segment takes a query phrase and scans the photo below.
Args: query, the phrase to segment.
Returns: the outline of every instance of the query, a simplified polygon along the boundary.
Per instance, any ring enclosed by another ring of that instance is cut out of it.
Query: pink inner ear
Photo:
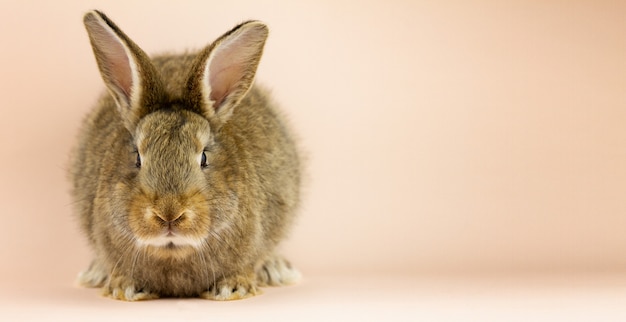
[[[123,56],[116,57],[116,59],[109,62],[111,73],[116,76],[113,77],[116,84],[124,94],[126,97],[130,98],[131,93],[132,81],[132,77],[129,60],[127,56],[123,54]],[[125,50],[122,47],[121,50]]]
[[[220,52],[216,54],[209,67],[210,75],[209,82],[211,89],[210,98],[214,103],[214,107],[217,111],[227,97],[236,87],[243,75],[244,71],[244,62],[235,60],[242,58],[235,55],[231,55],[223,52],[228,50],[220,50]]]
[[[211,91],[210,98],[214,102],[214,107],[217,111],[232,93],[236,91],[243,85],[242,81],[246,74],[255,72],[256,68],[254,58],[260,54],[267,33],[265,28],[249,28],[239,33],[236,33],[225,39],[214,49],[213,56],[208,67],[209,76],[208,80]]]
[[[122,43],[104,24],[97,19],[94,18],[86,20],[86,25],[92,38],[92,44],[96,50],[96,54],[105,81],[112,85],[124,96],[123,99],[130,103],[131,89],[133,85],[133,80],[132,76],[131,63],[130,59]]]

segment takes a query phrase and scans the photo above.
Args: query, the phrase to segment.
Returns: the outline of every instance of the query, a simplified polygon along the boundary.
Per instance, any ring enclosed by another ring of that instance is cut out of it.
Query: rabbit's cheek
[[[129,200],[126,207],[127,215],[127,221],[130,228],[134,235],[144,235],[149,233],[149,227],[144,224],[144,212],[149,203],[147,196],[140,194],[134,194],[128,191],[127,190],[127,195],[132,195],[132,197],[125,197]]]

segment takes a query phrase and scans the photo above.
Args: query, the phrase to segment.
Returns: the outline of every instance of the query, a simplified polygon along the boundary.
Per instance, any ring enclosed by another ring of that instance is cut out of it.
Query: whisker
[[[139,256],[142,248],[137,248],[133,260],[132,264],[130,277],[134,280],[134,275],[135,269],[137,262]]]
[[[110,273],[107,281],[106,288],[110,290],[110,286],[111,280],[113,277],[118,266],[126,256],[131,250],[132,248],[128,247],[125,252],[121,255],[120,256]]]
[[[202,267],[202,272],[204,275],[205,283],[205,287],[208,289],[210,286],[209,282],[209,278],[208,265],[206,260],[204,257],[202,249],[202,244],[199,249],[196,249],[196,254],[198,257]]]
[[[213,287],[215,287],[217,280],[215,272],[215,269],[213,265],[214,260],[208,260],[206,261],[210,264],[207,266],[207,270],[210,269],[212,274],[213,282],[212,284],[209,284]],[[213,251],[210,244],[209,244],[207,240],[206,239],[203,243],[203,247],[204,245],[208,251],[209,252],[213,253]],[[208,271],[207,273],[207,279],[208,277]],[[211,256],[214,258],[215,258],[215,256]]]

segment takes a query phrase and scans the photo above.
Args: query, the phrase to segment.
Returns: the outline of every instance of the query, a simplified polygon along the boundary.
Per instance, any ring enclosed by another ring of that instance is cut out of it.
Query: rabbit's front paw
[[[217,282],[201,295],[201,297],[206,299],[223,301],[232,300],[238,300],[254,296],[261,293],[257,287],[256,282],[252,276],[240,275],[242,276],[234,276],[225,278]]]
[[[98,288],[103,286],[108,276],[105,269],[103,267],[96,259],[90,265],[88,269],[80,273],[77,280],[80,285],[86,287],[94,288]]]
[[[127,277],[118,276],[116,277],[112,277],[107,284],[103,288],[103,295],[110,298],[118,300],[127,301],[134,301],[154,299],[160,297],[156,294],[152,293],[145,290],[136,288],[133,282],[126,278]]]
[[[274,255],[268,258],[256,273],[259,286],[279,286],[295,284],[301,279],[301,275],[299,271],[292,266],[290,262],[285,259],[282,256]]]

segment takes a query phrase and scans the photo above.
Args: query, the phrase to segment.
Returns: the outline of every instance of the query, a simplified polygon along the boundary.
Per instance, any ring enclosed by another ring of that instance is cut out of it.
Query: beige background
[[[64,175],[68,154],[81,120],[103,88],[81,19],[89,8],[101,8],[148,53],[202,47],[241,20],[253,18],[268,22],[271,32],[257,80],[273,89],[274,95],[292,119],[309,157],[309,181],[300,220],[283,249],[306,276],[372,274],[394,275],[451,274],[626,272],[626,2],[614,1],[317,1],[114,1],[0,1],[0,86],[2,103],[0,122],[0,213],[3,217],[0,236],[0,283],[49,281],[70,285],[76,273],[87,265],[90,254],[73,218]]]

